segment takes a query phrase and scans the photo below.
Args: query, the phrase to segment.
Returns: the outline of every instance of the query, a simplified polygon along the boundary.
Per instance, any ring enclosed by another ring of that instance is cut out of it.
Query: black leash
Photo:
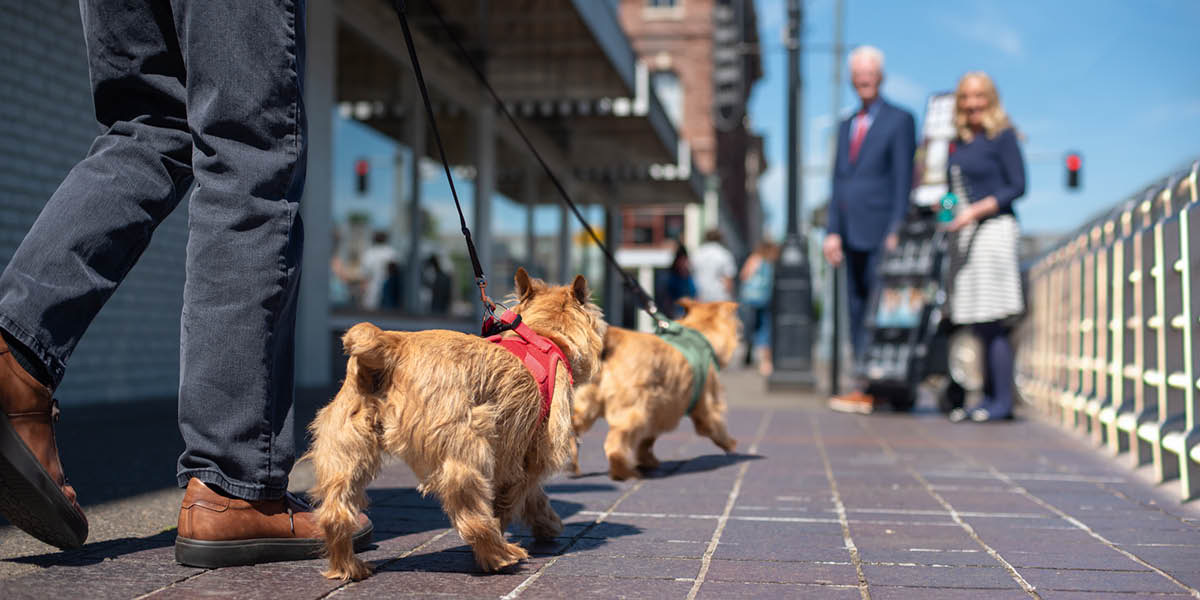
[[[487,279],[484,273],[469,229],[466,222],[452,177],[450,169],[429,96],[427,88],[416,52],[407,20],[404,0],[393,0],[393,6],[398,16],[414,72],[444,169],[460,220],[461,230],[465,238],[475,277],[476,284],[480,291],[481,301],[489,314],[494,314],[495,304],[486,294]]]
[[[461,54],[462,58],[492,97],[498,109],[502,112],[539,163],[565,203],[601,250],[608,262],[623,278],[625,287],[634,295],[641,307],[660,325],[664,322],[665,318],[647,293],[634,278],[623,270],[613,255],[586,220],[559,179],[530,140],[520,125],[456,35],[432,1],[425,1],[442,28]],[[404,0],[394,0],[393,5],[399,15],[415,70],[424,96],[425,89],[416,60],[403,8]],[[428,110],[429,102],[426,94],[425,99]],[[470,245],[469,233],[466,234]],[[429,119],[433,119],[431,110]],[[464,234],[466,229],[464,222]]]

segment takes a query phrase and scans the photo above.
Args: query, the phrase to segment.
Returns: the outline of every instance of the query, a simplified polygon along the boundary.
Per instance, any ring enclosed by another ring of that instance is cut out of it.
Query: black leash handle
[[[634,277],[624,271],[611,252],[586,220],[559,179],[525,133],[523,129],[468,52],[432,1],[425,1],[442,28],[461,54],[462,58],[492,97],[498,109],[502,112],[539,163],[565,203],[601,250],[608,262],[624,278],[624,285],[635,297],[643,310],[647,312],[657,323],[661,323],[664,317],[648,294]],[[393,0],[400,18],[419,81],[421,77],[402,10],[403,0]],[[425,86],[422,82],[422,94]]]
[[[465,239],[474,272],[476,284],[480,291],[481,301],[489,312],[494,313],[495,304],[486,294],[487,279],[484,273],[469,229],[464,216],[454,183],[426,85],[414,45],[406,14],[405,0],[393,0],[393,7],[398,16],[413,69],[435,140],[460,221],[461,231]]]

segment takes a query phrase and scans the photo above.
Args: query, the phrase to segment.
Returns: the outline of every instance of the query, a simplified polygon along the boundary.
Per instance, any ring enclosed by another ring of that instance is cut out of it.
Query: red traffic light
[[[355,161],[354,168],[356,176],[356,182],[355,187],[359,195],[366,195],[368,191],[368,181],[369,163],[367,159],[359,159]]]
[[[1082,160],[1080,153],[1072,151],[1067,153],[1065,158],[1066,174],[1066,188],[1074,190],[1080,187]]]

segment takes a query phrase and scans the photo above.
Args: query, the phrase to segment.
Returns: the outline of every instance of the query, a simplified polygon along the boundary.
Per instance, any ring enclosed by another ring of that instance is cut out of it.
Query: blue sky
[[[874,0],[846,0],[844,39],[848,46],[871,43],[886,52],[885,97],[913,111],[920,123],[928,94],[952,89],[962,72],[982,69],[993,76],[1010,117],[1023,136],[1028,172],[1028,193],[1016,206],[1024,230],[1034,232],[1063,232],[1200,154],[1200,36],[1196,35],[1200,3],[1182,0],[1119,1],[1112,0],[901,2]],[[786,0],[756,0],[766,73],[753,93],[750,112],[755,130],[767,132],[767,153],[772,166],[761,182],[769,229],[777,235],[783,230],[786,58],[780,37],[786,17]],[[834,0],[805,0],[805,42],[813,50],[805,53],[803,118],[804,162],[813,171],[826,171],[833,123],[832,54],[826,49],[833,39]],[[1076,149],[1083,155],[1083,189],[1071,193],[1064,188],[1063,154]],[[830,188],[826,174],[806,176],[803,197],[806,210],[825,202]],[[858,102],[844,77],[840,115]]]

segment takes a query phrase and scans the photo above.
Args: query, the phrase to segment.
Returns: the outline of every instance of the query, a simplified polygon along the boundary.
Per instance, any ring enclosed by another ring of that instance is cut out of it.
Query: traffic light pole
[[[788,37],[786,41],[788,53],[787,120],[788,171],[787,182],[787,232],[782,246],[774,283],[772,347],[774,370],[768,381],[768,389],[801,388],[808,390],[816,386],[812,368],[813,313],[811,279],[807,242],[800,229],[801,187],[799,166],[802,162],[802,138],[800,134],[801,98],[802,85],[801,76],[800,38],[802,29],[802,0],[788,0]]]

